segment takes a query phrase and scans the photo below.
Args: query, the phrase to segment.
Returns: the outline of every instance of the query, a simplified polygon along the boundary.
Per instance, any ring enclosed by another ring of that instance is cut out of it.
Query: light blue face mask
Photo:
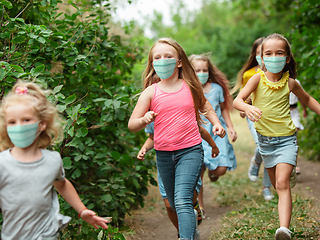
[[[209,73],[207,72],[203,72],[201,73],[197,73],[197,75],[202,85],[203,85],[208,81]]]
[[[262,60],[260,55],[256,55],[256,59],[258,63],[259,67],[260,66],[262,65]]]
[[[286,57],[263,57],[264,63],[267,70],[268,71],[272,73],[277,73],[281,72],[286,64]]]
[[[41,132],[40,131],[37,135],[38,126],[40,121],[39,122],[31,124],[20,125],[10,126],[12,127],[7,127],[7,132],[12,143],[17,147],[21,148],[25,148],[29,146],[33,143],[36,138]]]
[[[178,59],[159,59],[161,60],[157,60],[153,61],[153,66],[158,76],[162,79],[167,79],[171,77],[174,74],[176,66],[177,60]]]

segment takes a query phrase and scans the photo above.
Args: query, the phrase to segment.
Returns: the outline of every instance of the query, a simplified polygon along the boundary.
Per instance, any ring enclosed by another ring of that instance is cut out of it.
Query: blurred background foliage
[[[164,24],[162,12],[155,10],[142,24],[135,21],[119,22],[112,18],[113,11],[122,6],[136,3],[140,0],[111,0],[107,1],[93,0],[62,1],[58,0],[0,0],[0,99],[8,91],[18,78],[30,81],[36,81],[53,90],[53,94],[48,97],[55,102],[65,121],[65,140],[53,149],[61,153],[67,174],[88,207],[98,212],[103,216],[112,216],[114,220],[110,232],[91,231],[89,235],[87,226],[81,220],[77,220],[76,213],[61,198],[61,211],[74,219],[64,234],[64,239],[83,239],[84,235],[106,240],[110,235],[115,239],[126,215],[135,207],[144,205],[143,197],[148,194],[148,184],[156,184],[153,174],[156,163],[150,154],[144,162],[137,161],[136,155],[146,136],[142,131],[138,133],[130,133],[127,127],[127,123],[141,89],[141,77],[149,50],[155,40],[161,37],[171,37],[180,43],[188,55],[206,53],[210,54],[212,60],[231,82],[235,81],[237,74],[249,56],[252,44],[256,38],[277,32],[286,36],[291,43],[298,66],[298,78],[306,91],[319,101],[320,27],[319,29],[320,5],[317,0],[208,0],[196,1],[202,7],[192,11],[181,0],[173,1],[170,10],[172,24]],[[306,129],[299,134],[301,148],[304,154],[313,160],[319,161],[320,145],[319,117],[309,111],[308,119],[302,119]],[[151,31],[151,36],[144,33],[147,28]]]

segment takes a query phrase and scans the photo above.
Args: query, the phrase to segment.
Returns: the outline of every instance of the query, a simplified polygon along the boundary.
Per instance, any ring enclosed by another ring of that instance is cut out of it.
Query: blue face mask
[[[268,71],[272,73],[277,73],[281,72],[286,64],[286,57],[263,57],[264,63],[267,70]]]
[[[157,60],[153,61],[153,66],[158,76],[162,79],[167,79],[171,77],[174,74],[176,66],[177,60],[178,59],[160,59],[162,60]]]
[[[260,55],[256,55],[256,59],[258,63],[259,67],[260,66],[262,65],[262,60]]]
[[[200,73],[197,73],[197,75],[202,85],[203,85],[208,81],[209,73],[207,72],[202,73],[204,72]]]
[[[31,124],[19,125],[8,127],[7,128],[7,132],[12,143],[17,147],[21,148],[25,148],[29,146],[33,143],[36,138],[41,132],[40,131],[37,135],[38,128],[39,122]]]

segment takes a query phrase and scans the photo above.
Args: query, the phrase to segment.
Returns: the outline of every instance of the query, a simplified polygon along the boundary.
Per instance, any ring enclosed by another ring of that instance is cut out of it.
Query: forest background
[[[57,0],[0,0],[0,99],[7,93],[18,78],[30,81],[35,81],[52,90],[48,98],[57,104],[58,109],[64,118],[64,141],[51,148],[60,152],[63,160],[67,178],[71,180],[86,205],[103,216],[113,216],[113,221],[109,230],[94,230],[77,217],[76,212],[61,199],[61,212],[72,217],[72,222],[63,233],[62,239],[85,239],[89,237],[97,239],[123,239],[118,227],[122,227],[124,217],[136,206],[144,207],[144,198],[148,193],[148,184],[157,185],[153,175],[155,163],[151,157],[142,162],[136,159],[136,155],[145,138],[143,131],[134,134],[129,132],[126,124],[141,90],[141,76],[144,69],[148,51],[158,37],[170,37],[178,41],[188,54],[210,53],[211,59],[220,70],[224,72],[232,83],[236,80],[237,74],[249,56],[252,44],[256,38],[276,32],[284,35],[290,40],[298,67],[298,77],[304,89],[318,101],[320,96],[320,26],[320,5],[317,0],[232,0],[226,1],[202,0],[200,10],[191,11],[186,8],[181,0],[172,2],[171,14],[173,25],[164,25],[162,13],[155,11],[142,25],[132,21],[122,24],[113,21],[111,13],[120,4],[129,4],[135,1],[119,0],[102,1],[98,0],[61,1]],[[302,154],[315,161],[320,161],[320,133],[319,116],[310,113],[304,123],[307,128],[299,135]],[[152,37],[145,35],[144,30],[147,26],[152,31]]]

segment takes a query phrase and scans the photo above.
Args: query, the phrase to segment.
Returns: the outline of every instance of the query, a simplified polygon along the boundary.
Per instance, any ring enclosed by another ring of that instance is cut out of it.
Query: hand
[[[146,113],[141,119],[142,122],[146,124],[148,124],[154,121],[156,116],[157,116],[157,113],[153,112],[154,111],[150,111]]]
[[[303,116],[305,119],[308,115],[307,109],[303,109]]]
[[[214,158],[218,156],[219,152],[219,148],[216,146],[212,148],[212,158]]]
[[[212,130],[214,135],[217,135],[222,138],[226,135],[226,131],[225,130],[220,124],[215,124],[217,125],[214,125]]]
[[[240,114],[241,117],[244,118],[245,118],[246,115],[245,112],[241,111]]]
[[[237,138],[237,134],[235,130],[233,128],[229,128],[228,133],[229,131],[230,138],[232,142],[235,142]]]
[[[247,105],[245,112],[248,118],[253,122],[257,121],[261,118],[262,112],[259,108],[255,107],[256,106]]]
[[[137,159],[142,160],[146,159],[144,157],[147,151],[146,148],[141,148],[137,156]]]
[[[104,219],[104,218],[97,216],[95,212],[91,210],[87,209],[86,209],[82,211],[80,217],[85,221],[90,224],[95,228],[97,229],[99,228],[98,226],[102,227],[104,229],[108,229],[108,227],[106,223],[109,223],[108,220]]]

